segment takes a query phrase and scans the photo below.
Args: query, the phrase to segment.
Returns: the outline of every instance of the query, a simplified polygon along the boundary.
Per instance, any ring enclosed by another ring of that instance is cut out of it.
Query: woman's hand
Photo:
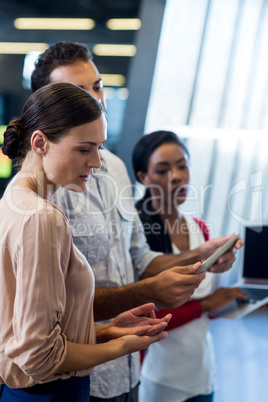
[[[210,272],[219,273],[229,270],[232,266],[235,260],[235,255],[238,249],[242,247],[244,243],[243,239],[239,238],[235,244],[233,248],[232,248],[220,257],[217,261],[209,270]],[[200,246],[200,259],[203,261],[211,255],[220,247],[224,245],[230,238],[234,236],[234,234],[223,236],[222,237],[209,240]]]
[[[154,311],[155,304],[149,303],[125,312],[117,316],[111,323],[100,326],[95,326],[98,344],[80,344],[67,341],[67,355],[62,365],[58,368],[57,373],[63,373],[67,372],[87,369],[106,362],[134,352],[142,350],[148,347],[153,343],[164,339],[168,334],[164,329],[171,317],[171,313],[162,319],[156,319]]]
[[[154,310],[155,307],[154,303],[148,303],[138,307],[127,311],[120,314],[110,323],[103,326],[96,326],[97,342],[105,342],[109,340],[121,337],[127,335],[147,335],[148,337],[152,337],[156,335],[161,334],[171,318],[172,314],[169,314],[164,317],[160,319],[156,318]]]
[[[207,297],[199,301],[201,302],[203,312],[212,312],[217,310],[226,306],[234,300],[238,298],[243,299],[247,299],[247,295],[240,290],[239,288],[235,287],[231,288],[218,288],[214,293]]]
[[[143,335],[129,335],[123,336],[119,338],[111,340],[107,344],[114,347],[116,350],[120,350],[123,356],[124,355],[128,354],[148,348],[151,344],[160,341],[168,336],[168,332],[164,331],[153,336]]]

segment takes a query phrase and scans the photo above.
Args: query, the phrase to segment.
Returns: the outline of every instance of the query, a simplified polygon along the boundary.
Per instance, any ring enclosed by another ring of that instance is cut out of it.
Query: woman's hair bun
[[[19,138],[20,132],[20,119],[13,119],[9,124],[6,129],[4,133],[4,142],[2,148],[2,150],[3,154],[7,155],[10,159],[16,159],[20,154]]]

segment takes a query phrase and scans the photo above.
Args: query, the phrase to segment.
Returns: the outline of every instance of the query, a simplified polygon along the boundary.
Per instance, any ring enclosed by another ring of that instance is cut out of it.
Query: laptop
[[[245,241],[244,247],[241,250],[243,254],[242,263],[238,273],[238,282],[232,286],[239,287],[242,291],[248,295],[247,301],[238,300],[234,301],[227,306],[210,314],[211,317],[220,317],[232,319],[236,319],[244,316],[267,304],[268,304],[268,225],[263,225],[259,226],[249,226],[245,228],[244,242]]]

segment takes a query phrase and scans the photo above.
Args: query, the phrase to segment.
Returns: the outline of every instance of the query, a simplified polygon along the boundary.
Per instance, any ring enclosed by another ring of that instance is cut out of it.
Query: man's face
[[[61,82],[66,82],[74,84],[81,87],[89,92],[94,96],[101,101],[102,105],[106,108],[106,103],[103,89],[103,85],[102,80],[96,67],[94,63],[90,60],[86,61],[79,60],[74,63],[70,65],[62,66],[58,67],[51,72],[50,77],[50,83]]]

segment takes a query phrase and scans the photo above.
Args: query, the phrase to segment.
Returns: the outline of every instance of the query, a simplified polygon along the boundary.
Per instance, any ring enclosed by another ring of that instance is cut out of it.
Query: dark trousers
[[[90,383],[89,376],[85,377],[72,377],[66,380],[57,380],[49,383],[37,385],[28,388],[12,389],[5,385],[1,385],[0,396],[0,401],[3,402],[90,402]]]
[[[107,398],[100,398],[92,396],[90,396],[90,402],[138,402],[138,385],[132,389],[131,390],[130,392],[120,395],[116,397],[105,399]]]

